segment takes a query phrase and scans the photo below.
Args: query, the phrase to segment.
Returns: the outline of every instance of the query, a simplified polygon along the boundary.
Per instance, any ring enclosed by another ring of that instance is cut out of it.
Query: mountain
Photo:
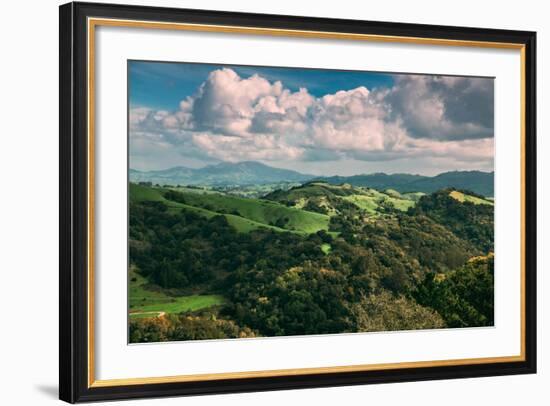
[[[494,197],[494,172],[468,171],[453,171],[443,173],[433,177],[418,180],[405,187],[411,187],[410,191],[417,191],[429,193],[445,188],[453,188],[472,191],[486,197]]]
[[[316,177],[291,170],[276,168],[257,162],[246,161],[237,163],[231,163],[225,162],[196,169],[179,166],[163,170],[149,171],[141,171],[130,169],[130,181],[135,182],[149,182],[162,185],[179,185],[230,186],[261,185],[283,183],[304,183],[310,181],[322,181],[334,185],[349,184],[353,186],[367,187],[383,191],[391,188],[401,193],[412,192],[431,193],[441,189],[452,188],[471,191],[486,197],[494,197],[494,173],[477,171],[455,171],[442,173],[433,177],[409,174],[391,174],[379,173],[348,176]]]
[[[376,173],[372,174],[365,174],[349,176],[341,176],[321,177],[316,179],[332,184],[349,184],[353,186],[357,186],[373,188],[378,190],[393,189],[400,191],[398,187],[407,185],[413,182],[425,179],[427,177],[419,175],[403,174],[394,174],[390,175],[383,173]]]
[[[312,175],[306,175],[295,171],[271,167],[258,162],[245,161],[247,162],[231,163],[224,162],[196,169],[181,167],[176,167],[164,170],[150,171],[139,171],[134,169],[130,169],[130,180],[133,182],[151,182],[155,184],[188,185],[210,185],[214,186],[235,185],[252,185],[278,183],[286,182],[291,183],[297,183],[304,182],[312,178]]]
[[[402,174],[394,174],[390,175],[382,173],[378,173],[365,175],[357,175],[346,177],[338,176],[317,178],[316,180],[326,182],[332,184],[342,184],[347,183],[354,186],[360,186],[374,188],[379,190],[394,189],[401,193],[410,192],[418,192],[431,193],[441,189],[452,188],[464,190],[468,190],[486,197],[490,197],[494,196],[494,172],[468,171],[453,171],[444,173],[431,177],[418,175]]]

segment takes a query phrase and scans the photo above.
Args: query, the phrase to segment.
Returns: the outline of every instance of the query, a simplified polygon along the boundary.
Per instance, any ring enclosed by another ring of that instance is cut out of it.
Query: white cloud
[[[343,151],[359,151],[382,152],[397,150],[406,138],[405,130],[396,123],[387,121],[387,110],[377,97],[364,87],[360,87],[349,91],[340,91],[331,95],[326,95],[319,99],[312,110],[309,134],[313,144],[327,149]]]
[[[277,136],[269,135],[265,135],[248,139],[232,136],[221,136],[205,133],[202,133],[193,135],[193,142],[198,147],[209,157],[218,159],[223,161],[236,162],[250,160],[266,161],[277,160],[296,160],[302,157],[304,150],[300,148],[288,145]]]
[[[279,97],[283,90],[281,82],[271,83],[257,74],[245,79],[240,78],[233,70],[225,68],[211,72],[206,81],[202,84],[193,100],[192,112],[194,129],[201,131],[208,131],[221,135],[245,137],[250,137],[250,128],[255,114],[262,109],[262,100]],[[264,102],[267,108],[271,107],[268,102]]]
[[[493,84],[491,79],[482,78],[448,77],[421,75],[401,75],[396,77],[395,86],[383,96],[385,100],[391,108],[392,118],[400,118],[411,137],[418,138],[427,138],[443,140],[457,140],[493,137],[493,107],[494,103]]]
[[[144,148],[151,144],[158,144],[156,148],[171,148],[188,157],[231,161],[254,160],[271,161],[294,160],[299,161],[351,158],[357,160],[374,161],[416,157],[446,158],[461,162],[492,162],[493,156],[493,86],[491,80],[449,77],[398,75],[392,88],[369,91],[365,86],[316,98],[303,88],[295,92],[286,89],[280,81],[272,83],[258,75],[242,78],[229,68],[212,71],[196,93],[181,101],[178,111],[170,112],[135,107],[130,113],[130,126],[132,151]]]

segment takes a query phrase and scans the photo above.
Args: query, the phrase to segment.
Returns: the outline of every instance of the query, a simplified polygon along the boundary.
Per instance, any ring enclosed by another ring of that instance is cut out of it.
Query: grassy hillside
[[[224,298],[218,295],[200,295],[178,296],[170,296],[163,290],[158,287],[147,289],[148,284],[147,280],[138,274],[132,266],[129,273],[129,309],[131,318],[141,318],[156,317],[163,313],[178,313],[188,311],[194,311],[224,304]]]
[[[129,193],[130,201],[140,202],[143,201],[160,201],[168,203],[166,199],[162,195],[162,191],[161,189],[144,186],[138,185],[130,182],[129,189]]]
[[[322,182],[312,182],[301,186],[293,188],[287,191],[280,190],[267,195],[265,198],[287,205],[323,213],[333,216],[338,214],[347,208],[349,203],[371,215],[377,215],[381,212],[383,207],[390,205],[394,208],[403,211],[414,206],[415,202],[419,199],[418,194],[401,194],[394,190],[387,190],[383,192],[370,188],[354,187],[348,184],[338,185],[334,185]]]
[[[284,206],[275,202],[257,199],[251,199],[234,196],[215,194],[204,195],[195,193],[180,192],[186,204],[196,207],[201,207],[218,213],[234,215],[251,220],[258,223],[301,232],[312,233],[328,228],[329,217],[322,214],[310,212],[303,210]]]
[[[281,228],[258,222],[232,214],[224,214],[220,213],[200,207],[197,207],[167,199],[162,195],[169,190],[161,188],[155,188],[133,184],[130,184],[130,200],[135,202],[152,201],[159,201],[164,203],[172,211],[180,210],[184,209],[207,218],[210,218],[221,214],[226,217],[230,225],[240,232],[249,232],[261,228],[273,229],[275,231],[287,231]],[[200,193],[195,190],[188,193]],[[205,195],[211,192],[204,192]],[[208,199],[204,195],[203,198]]]
[[[493,204],[495,203],[491,200],[485,199],[475,196],[467,194],[466,193],[454,190],[449,193],[450,196],[455,199],[463,203],[464,202],[469,202],[475,204],[495,205]]]
[[[224,215],[230,224],[234,226],[238,231],[247,232],[259,228],[268,228],[278,231],[292,231],[302,233],[314,233],[320,230],[328,230],[329,216],[295,208],[287,207],[275,202],[256,199],[251,199],[211,192],[201,192],[194,189],[181,188],[173,190],[130,184],[130,199],[136,201],[161,201],[171,208],[189,210],[208,218],[218,215]]]
[[[387,203],[391,204],[396,209],[403,211],[405,211],[409,208],[414,206],[415,201],[399,194],[398,192],[390,190],[384,192],[380,192],[373,189],[362,190],[362,194],[345,197],[359,207],[364,209],[374,214],[375,214],[382,204]]]

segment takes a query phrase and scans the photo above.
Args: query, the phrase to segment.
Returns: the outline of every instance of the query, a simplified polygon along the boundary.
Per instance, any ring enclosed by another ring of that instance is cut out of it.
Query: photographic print
[[[63,401],[76,402],[292,389],[536,373],[536,255],[536,33],[527,31],[170,8],[76,3],[60,5],[59,82],[59,396]]]
[[[494,78],[299,68],[267,67],[130,60],[128,64],[129,209],[128,327],[130,343],[376,332],[494,326]]]

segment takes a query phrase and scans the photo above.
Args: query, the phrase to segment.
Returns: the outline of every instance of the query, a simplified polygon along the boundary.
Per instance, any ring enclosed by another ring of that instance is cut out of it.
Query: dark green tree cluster
[[[420,215],[424,215],[443,225],[459,237],[468,241],[475,245],[478,249],[485,253],[494,251],[494,211],[493,206],[482,204],[475,204],[468,202],[460,202],[449,195],[452,189],[445,189],[429,195],[422,196],[418,202],[414,207],[409,209],[410,216]]]
[[[164,315],[166,316],[132,320],[129,327],[129,338],[131,343],[140,343],[170,341],[239,338],[256,337],[255,332],[248,328],[241,328],[234,321],[221,319],[199,317],[187,315]]]
[[[463,266],[447,274],[439,275],[432,273],[427,274],[424,280],[417,288],[413,295],[417,302],[436,311],[441,315],[448,327],[489,326],[494,325],[494,258],[491,254],[484,257],[474,257]]]
[[[250,269],[261,262],[282,269],[297,265],[305,260],[320,258],[324,255],[321,250],[316,236],[303,237],[292,233],[278,233],[267,230],[254,231],[249,233],[240,233],[230,226],[225,216],[219,215],[209,219],[187,210],[170,211],[164,202],[143,202],[130,204],[130,258],[142,275],[163,288],[183,288],[196,284],[221,282],[226,275],[232,274],[240,269]]]

